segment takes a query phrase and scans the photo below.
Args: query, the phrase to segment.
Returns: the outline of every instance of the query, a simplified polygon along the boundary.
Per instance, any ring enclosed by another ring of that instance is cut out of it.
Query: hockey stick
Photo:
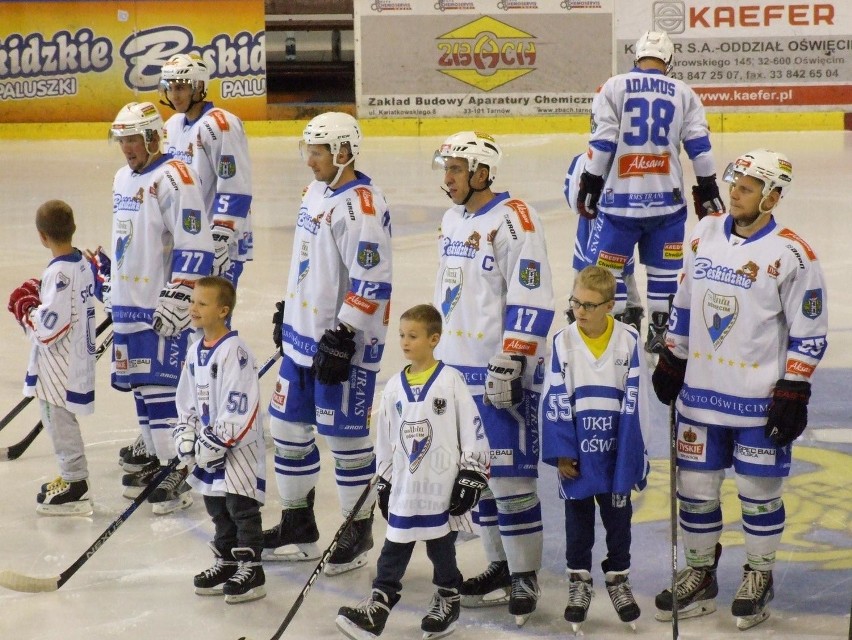
[[[281,356],[280,350],[276,350],[264,363],[260,368],[258,372],[258,378],[261,378],[272,366]]]
[[[88,549],[69,567],[58,576],[46,578],[31,577],[9,570],[0,571],[0,586],[16,591],[33,593],[55,591],[62,587],[115,532],[166,478],[179,465],[179,459],[175,458],[155,476],[124,512],[117,517]]]
[[[20,457],[26,450],[43,429],[43,422],[40,420],[30,432],[19,442],[6,448],[0,448],[0,461],[14,460]],[[95,357],[97,361],[113,341],[113,334],[111,333],[96,350]],[[105,329],[108,324],[102,323]],[[112,323],[111,322],[111,317],[106,318]]]
[[[34,396],[29,396],[23,398],[0,422],[0,430],[4,429],[34,398]],[[112,323],[112,319],[109,314],[98,326],[96,329],[96,337],[100,336]]]
[[[672,571],[671,578],[672,608],[672,640],[678,640],[679,636],[678,625],[677,576],[677,510],[676,468],[677,450],[677,435],[675,399],[669,403],[670,449],[670,504],[671,550]]]
[[[336,533],[330,545],[324,552],[309,579],[296,599],[279,627],[270,640],[279,640],[289,625],[307,596],[308,593],[322,572],[329,559],[337,547],[340,539],[353,521],[356,515],[367,500],[379,477],[377,474],[365,488],[341,526]],[[247,636],[242,636],[238,640],[250,640]]]

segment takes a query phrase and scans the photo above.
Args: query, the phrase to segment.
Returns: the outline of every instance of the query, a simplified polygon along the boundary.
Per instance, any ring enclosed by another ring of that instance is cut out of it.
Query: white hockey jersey
[[[327,329],[335,329],[341,321],[355,328],[356,351],[351,363],[378,372],[386,338],[392,277],[391,232],[390,214],[383,196],[364,173],[356,172],[356,179],[333,191],[322,181],[313,181],[305,191],[297,219],[285,300],[283,331],[284,353],[302,367],[310,367],[320,339]]]
[[[95,384],[95,337],[94,276],[89,263],[76,248],[73,253],[54,258],[43,272],[40,290],[41,304],[29,314],[33,328],[25,327],[32,344],[24,387],[24,396],[33,396],[64,408],[77,415],[86,415],[94,412]]]
[[[391,541],[401,543],[438,538],[454,530],[466,530],[466,516],[449,516],[450,498],[458,472],[463,469],[475,471],[487,477],[489,472],[489,447],[478,411],[462,377],[455,369],[439,363],[431,378],[422,387],[409,385],[404,371],[389,380],[383,392],[376,428],[376,466],[378,474],[392,483],[386,538]]]
[[[747,240],[732,235],[733,217],[709,215],[696,225],[685,255],[684,273],[673,302],[667,337],[670,349],[678,357],[688,359],[684,386],[677,401],[677,410],[687,419],[697,423],[730,427],[753,427],[766,425],[769,404],[777,379],[808,380],[825,353],[827,328],[826,291],[823,274],[815,252],[793,231],[780,225],[772,218],[766,227]]]
[[[265,445],[260,400],[257,363],[246,345],[234,330],[222,338],[211,348],[205,348],[203,339],[199,339],[189,347],[185,365],[178,384],[176,402],[178,413],[178,424],[195,424],[196,434],[209,427],[215,436],[228,447],[224,469],[212,471],[196,466],[187,481],[203,495],[222,496],[227,493],[240,495],[255,499],[262,504],[265,498]]]
[[[166,120],[164,148],[166,152],[190,166],[200,179],[201,187],[208,224],[221,223],[235,229],[236,241],[230,248],[231,260],[244,261],[251,260],[253,255],[253,238],[250,211],[252,200],[252,178],[247,139],[242,122],[237,116],[223,109],[214,107],[211,102],[205,102],[200,118],[190,123],[184,114],[179,113]]]
[[[716,173],[704,107],[696,93],[687,85],[658,71],[633,68],[630,72],[612,77],[601,88],[593,100],[589,150],[588,171],[594,175],[607,176],[598,205],[600,211],[610,215],[641,218],[675,213],[691,201],[691,188],[688,195],[684,193],[683,172],[679,157],[682,144],[692,162],[696,176],[710,176]]]
[[[204,206],[196,175],[182,162],[164,154],[138,174],[125,165],[116,173],[113,186],[113,207],[111,297],[114,332],[127,334],[150,329],[160,291],[167,282],[174,280],[194,281],[211,273],[213,261],[213,241],[209,225],[205,223]]]
[[[511,198],[508,193],[499,193],[475,215],[466,211],[462,205],[451,207],[442,218],[439,241],[439,266],[434,301],[443,318],[443,335],[436,349],[436,357],[461,371],[475,396],[483,394],[488,360],[500,352],[521,354],[528,358],[524,377],[524,388],[540,387],[543,380],[546,339],[554,314],[552,280],[542,224],[534,209],[521,200]]]

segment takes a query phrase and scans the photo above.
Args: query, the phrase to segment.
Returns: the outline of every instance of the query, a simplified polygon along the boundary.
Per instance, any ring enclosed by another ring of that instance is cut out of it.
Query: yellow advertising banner
[[[184,0],[177,2],[160,0],[54,1],[0,1],[0,122],[110,122],[123,105],[134,100],[159,103],[158,86],[161,67],[172,54],[192,51],[202,56],[212,73],[207,99],[247,120],[266,119],[265,9],[263,0]],[[160,106],[164,117],[171,115],[168,107]]]

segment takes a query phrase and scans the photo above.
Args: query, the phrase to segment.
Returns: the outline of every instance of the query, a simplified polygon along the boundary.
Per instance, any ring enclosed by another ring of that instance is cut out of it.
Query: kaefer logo
[[[485,16],[438,37],[437,47],[439,52],[438,65],[441,72],[476,88],[489,91],[514,80],[533,71],[536,58],[535,36],[490,17]]]

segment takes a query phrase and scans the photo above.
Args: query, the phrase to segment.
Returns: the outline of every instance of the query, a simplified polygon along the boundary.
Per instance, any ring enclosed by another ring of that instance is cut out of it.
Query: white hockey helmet
[[[445,158],[465,158],[468,162],[468,167],[470,172],[476,171],[480,164],[487,166],[489,170],[489,185],[496,177],[496,171],[502,158],[502,150],[491,135],[475,131],[464,131],[455,134],[446,139],[439,149],[434,153],[432,165],[434,169],[445,170]]]
[[[347,113],[337,112],[327,112],[314,117],[304,129],[300,147],[307,145],[329,145],[332,155],[336,157],[344,143],[348,143],[353,159],[358,155],[362,138],[361,129],[356,119]]]
[[[158,140],[163,141],[163,121],[155,105],[149,102],[131,102],[122,107],[110,127],[110,140],[139,134],[143,135],[146,145],[154,140],[154,134],[158,134]]]
[[[673,66],[674,45],[666,32],[660,31],[647,31],[638,39],[635,45],[635,57],[634,62],[638,63],[640,59],[648,57],[655,58],[665,63],[666,67],[666,74],[670,73]]]
[[[161,69],[161,79],[159,85],[160,102],[174,108],[166,93],[171,82],[176,82],[188,84],[192,87],[193,95],[193,103],[203,101],[206,96],[210,78],[210,73],[206,64],[198,54],[192,53],[180,53],[170,57]],[[200,95],[195,99],[196,94]]]
[[[788,193],[792,180],[792,165],[786,156],[778,152],[766,149],[758,149],[746,153],[738,157],[734,162],[729,164],[723,175],[723,181],[734,184],[737,175],[747,175],[763,182],[762,196],[767,196],[771,191],[778,189],[782,197]]]

